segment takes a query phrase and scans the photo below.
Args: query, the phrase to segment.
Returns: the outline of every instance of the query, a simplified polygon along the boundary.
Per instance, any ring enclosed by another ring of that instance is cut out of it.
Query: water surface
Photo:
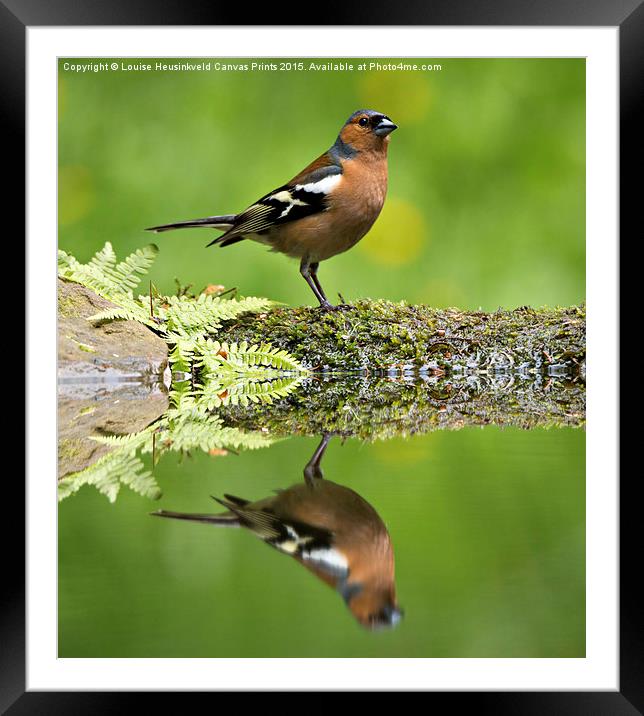
[[[320,436],[292,436],[262,450],[212,455],[196,450],[187,455],[165,454],[153,468],[164,495],[155,502],[123,488],[113,504],[88,485],[59,504],[59,657],[583,657],[585,653],[585,488],[585,431],[569,427],[525,430],[490,426],[445,430],[372,442],[332,436],[321,465],[326,479],[355,492],[374,509],[389,533],[395,559],[395,595],[404,617],[391,628],[372,630],[360,626],[339,591],[290,556],[270,547],[247,530],[155,518],[148,513],[156,509],[209,513],[224,511],[210,498],[228,493],[254,501],[304,481],[303,470],[320,442]]]

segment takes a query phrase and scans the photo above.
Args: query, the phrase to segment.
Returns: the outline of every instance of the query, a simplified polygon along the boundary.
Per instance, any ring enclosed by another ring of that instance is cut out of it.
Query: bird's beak
[[[386,607],[385,612],[387,619],[389,625],[393,627],[397,626],[400,622],[404,615],[404,611],[397,607]]]
[[[382,117],[374,130],[375,134],[382,137],[386,136],[399,127],[394,123],[387,117]]]

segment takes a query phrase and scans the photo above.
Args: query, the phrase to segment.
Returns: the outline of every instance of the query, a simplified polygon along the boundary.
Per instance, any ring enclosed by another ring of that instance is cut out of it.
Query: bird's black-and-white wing
[[[209,244],[219,243],[226,245],[248,234],[260,234],[276,226],[303,218],[326,210],[328,194],[342,181],[342,168],[334,164],[313,170],[305,179],[285,185],[267,194],[237,216],[232,227],[224,234]]]
[[[348,568],[346,559],[335,549],[333,535],[329,530],[294,520],[284,520],[268,510],[251,508],[228,499],[214,498],[238,517],[240,523],[264,541],[284,553],[297,557],[328,574],[340,576],[346,573]]]

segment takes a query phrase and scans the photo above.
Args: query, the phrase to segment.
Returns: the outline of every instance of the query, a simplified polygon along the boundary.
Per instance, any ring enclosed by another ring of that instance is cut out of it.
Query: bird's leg
[[[344,298],[339,294],[338,294],[342,300],[342,304],[334,305],[330,304],[327,299],[323,289],[317,275],[319,264],[318,262],[310,265],[311,276],[320,293],[328,303],[328,307],[326,310],[340,311],[341,310],[347,310],[352,309],[350,305],[344,303]]]
[[[307,259],[303,257],[300,267],[300,273],[305,279],[319,301],[321,309],[327,311],[334,311],[350,309],[352,307],[347,304],[334,305],[329,302],[317,276],[317,271],[319,266],[319,262],[309,263]]]
[[[310,272],[312,279],[316,286],[320,294],[324,300],[328,302],[327,298],[317,275],[319,265],[319,261],[314,263],[310,264]]]
[[[334,306],[331,305],[320,286],[315,275],[315,271],[317,270],[318,263],[310,264],[309,263],[306,257],[303,257],[300,266],[300,272],[306,281],[320,303],[321,309],[329,311],[334,310]]]
[[[331,434],[325,433],[322,438],[322,439],[311,458],[304,468],[304,475],[306,483],[310,486],[315,485],[315,480],[319,480],[323,479],[323,473],[320,464],[329,442],[331,438]]]

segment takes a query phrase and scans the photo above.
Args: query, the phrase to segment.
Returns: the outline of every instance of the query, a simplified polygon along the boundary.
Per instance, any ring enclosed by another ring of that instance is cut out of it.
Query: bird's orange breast
[[[272,246],[273,250],[298,258],[305,258],[312,263],[322,261],[351,248],[367,233],[379,215],[384,203],[387,189],[387,164],[386,155],[380,154],[344,162],[342,178],[328,198],[329,208],[323,212],[274,228],[263,242]]]

